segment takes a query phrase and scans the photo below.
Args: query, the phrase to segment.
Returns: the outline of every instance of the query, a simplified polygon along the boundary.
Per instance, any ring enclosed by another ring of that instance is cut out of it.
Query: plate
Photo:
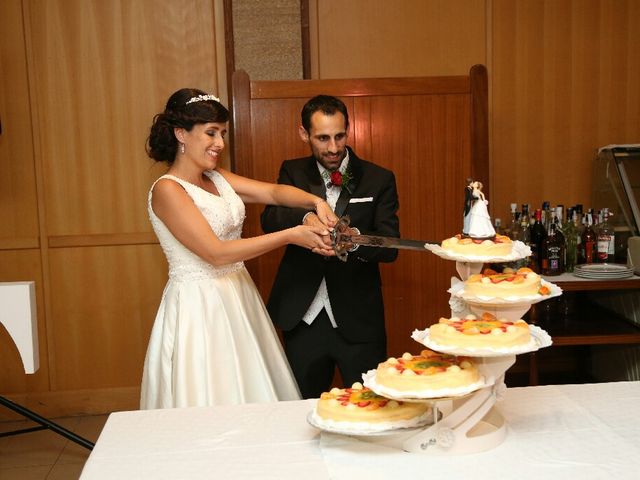
[[[634,273],[633,269],[625,264],[616,264],[603,263],[599,264],[582,264],[575,267],[573,274],[578,277],[582,278],[606,280],[607,279],[623,279],[632,277]]]
[[[541,285],[549,288],[551,294],[547,295],[536,294],[534,295],[515,297],[517,296],[503,298],[499,297],[483,296],[476,296],[467,294],[464,289],[464,282],[459,282],[446,291],[451,294],[462,299],[468,303],[492,305],[508,305],[533,304],[553,298],[562,295],[563,290],[558,286],[541,278]]]
[[[316,416],[314,410],[310,411],[307,416],[307,422],[312,426],[323,431],[345,435],[362,436],[378,436],[385,435],[392,432],[408,432],[420,429],[427,425],[433,424],[433,414],[431,409],[424,415],[425,419],[410,427],[403,427],[385,426],[385,424],[374,424],[363,422],[356,423],[354,422],[329,422]],[[387,426],[391,422],[387,422]]]
[[[511,254],[502,256],[491,256],[465,255],[452,252],[444,249],[439,244],[426,244],[425,248],[440,257],[444,259],[470,263],[486,263],[509,262],[528,257],[532,254],[530,247],[519,241],[513,241],[513,246]]]
[[[625,264],[596,263],[594,264],[581,264],[575,266],[575,271],[578,271],[592,273],[600,273],[611,274],[632,272],[634,270]]]
[[[610,275],[601,274],[583,273],[574,271],[574,276],[581,278],[590,279],[609,280],[630,278],[634,276],[634,272],[614,274]]]
[[[431,340],[429,336],[429,328],[421,331],[415,329],[412,335],[413,339],[433,350],[448,354],[475,357],[496,357],[520,354],[532,352],[549,346],[553,343],[549,334],[541,328],[535,325],[529,325],[531,335],[531,339],[529,343],[525,345],[505,348],[465,348],[454,346],[443,346]]]
[[[384,386],[378,385],[375,379],[376,370],[374,369],[362,374],[363,385],[369,388],[378,394],[392,399],[404,401],[428,401],[435,402],[462,397],[482,388],[493,385],[492,381],[488,383],[482,375],[479,381],[472,384],[461,387],[445,389],[413,391],[400,391]]]

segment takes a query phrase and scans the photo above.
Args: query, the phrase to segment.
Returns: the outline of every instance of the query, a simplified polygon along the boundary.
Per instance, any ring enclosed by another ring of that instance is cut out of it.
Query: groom
[[[382,248],[356,247],[351,250],[345,263],[334,257],[322,257],[302,248],[290,245],[286,249],[275,279],[267,307],[274,322],[283,332],[285,351],[304,398],[315,398],[330,388],[336,365],[346,387],[362,379],[362,374],[386,359],[386,338],[379,262],[393,262],[397,256],[397,250]],[[309,157],[283,161],[277,183],[292,185],[327,199],[338,217],[349,215],[354,230],[360,233],[399,237],[398,204],[395,176],[391,171],[359,158],[346,144],[349,130],[348,112],[343,102],[333,96],[319,95],[309,100],[302,109],[299,136],[312,150]],[[308,225],[320,224],[315,212],[268,205],[261,216],[262,229],[268,233],[304,223]]]

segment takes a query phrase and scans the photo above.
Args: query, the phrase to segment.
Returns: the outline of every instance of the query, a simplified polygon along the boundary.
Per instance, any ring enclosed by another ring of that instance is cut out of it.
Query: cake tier
[[[412,391],[450,389],[467,386],[479,381],[480,377],[477,368],[471,359],[464,357],[458,357],[425,349],[417,357],[407,352],[400,358],[390,358],[377,367],[375,379],[377,384],[386,387],[399,391]]]
[[[466,348],[498,348],[525,345],[530,342],[531,336],[528,324],[523,320],[518,320],[514,322],[503,319],[498,319],[493,315],[487,312],[478,318],[474,315],[468,315],[462,319],[455,317],[449,319],[441,318],[438,324],[432,325],[429,329],[429,337],[439,345]]]
[[[521,268],[516,271],[509,269],[505,269],[502,273],[498,273],[490,269],[485,269],[483,273],[471,275],[465,282],[464,289],[465,296],[483,296],[495,298],[517,297],[530,296],[539,294],[546,295],[550,293],[549,288],[541,286],[541,280],[540,276],[528,268]]]
[[[464,255],[477,256],[484,256],[497,257],[509,255],[512,251],[513,243],[509,237],[501,235],[496,235],[493,240],[485,239],[486,240],[475,239],[458,234],[443,241],[441,246],[444,250]]]
[[[425,403],[407,403],[389,399],[379,395],[358,383],[354,383],[352,387],[344,389],[334,388],[329,392],[323,392],[316,406],[316,415],[325,420],[331,420],[337,422],[364,422],[368,423],[403,422],[403,426],[407,426],[406,422],[413,419],[423,420],[425,415],[429,410],[429,406]]]

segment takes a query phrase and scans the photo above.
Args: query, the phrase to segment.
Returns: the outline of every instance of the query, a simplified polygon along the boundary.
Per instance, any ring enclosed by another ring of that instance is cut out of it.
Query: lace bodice
[[[168,261],[170,278],[177,281],[194,280],[217,277],[236,271],[244,267],[242,262],[217,267],[208,263],[181,244],[172,234],[165,225],[154,213],[152,207],[152,196],[155,185],[161,178],[168,178],[180,184],[192,199],[207,221],[218,238],[222,240],[240,239],[245,215],[245,205],[222,175],[216,171],[204,172],[214,183],[220,195],[216,196],[197,186],[172,175],[164,175],[154,182],[149,192],[148,199],[148,210],[150,221]]]

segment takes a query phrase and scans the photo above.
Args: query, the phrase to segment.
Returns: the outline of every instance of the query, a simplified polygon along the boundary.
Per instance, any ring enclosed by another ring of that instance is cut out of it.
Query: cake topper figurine
[[[473,238],[482,239],[495,237],[496,232],[492,225],[487,207],[488,203],[482,191],[482,183],[469,178],[465,190],[464,220],[463,223],[463,235]]]

